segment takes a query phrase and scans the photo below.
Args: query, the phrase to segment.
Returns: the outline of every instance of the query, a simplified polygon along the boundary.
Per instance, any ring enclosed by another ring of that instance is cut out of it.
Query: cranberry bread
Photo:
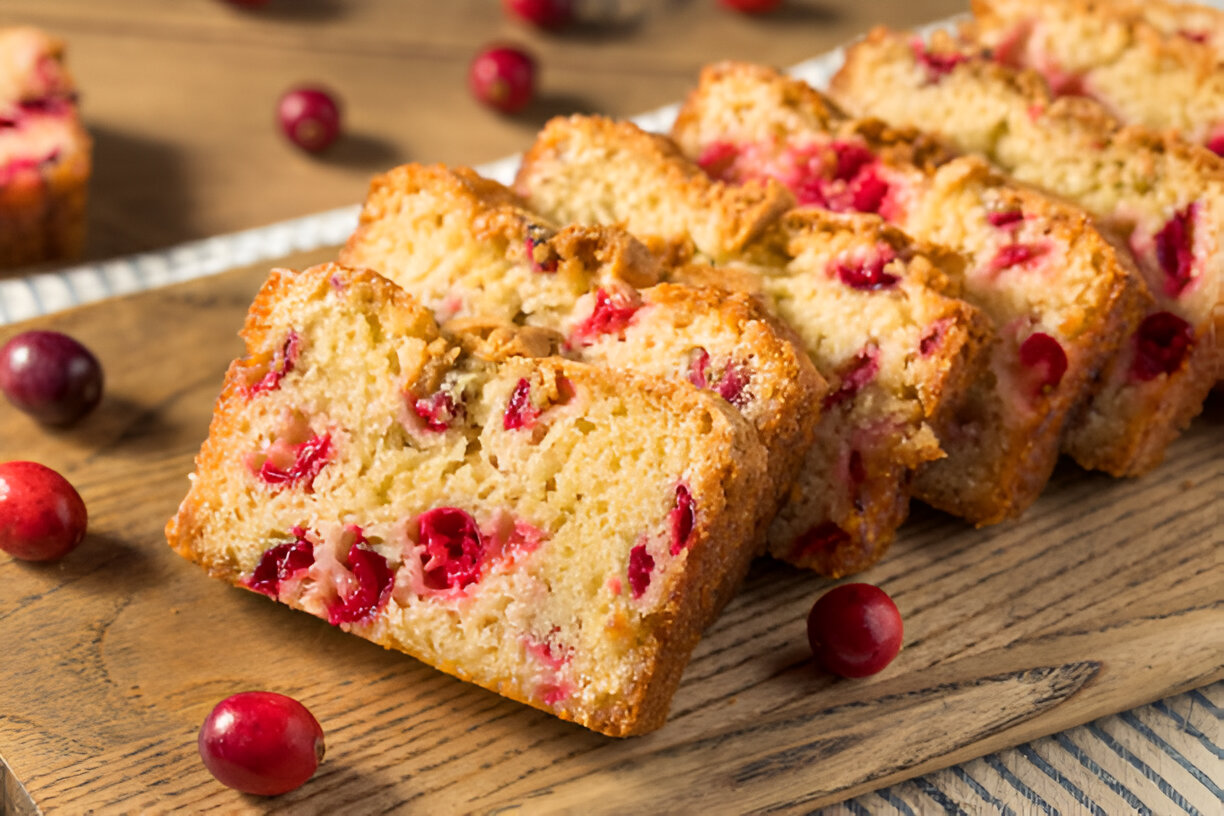
[[[247,355],[231,364],[188,494],[166,531],[171,547],[215,576],[310,613],[374,642],[409,654],[441,670],[608,735],[636,735],[660,726],[691,650],[722,597],[740,580],[751,557],[752,509],[763,499],[764,461],[753,431],[724,401],[688,385],[610,372],[556,357],[481,359],[439,331],[430,313],[392,283],[370,272],[328,265],[299,272],[275,270],[254,301],[243,332]],[[413,400],[444,394],[455,408],[444,422],[432,423],[413,412]]]
[[[764,195],[780,199],[775,182],[739,187],[713,182],[663,137],[647,134],[632,125],[594,117],[552,120],[526,155],[515,186],[534,208],[569,221],[621,223],[670,255],[720,263],[719,267],[689,266],[675,275],[687,281],[710,282],[756,295],[796,330],[831,390],[824,400],[824,415],[791,494],[770,527],[768,547],[772,555],[834,577],[865,569],[881,557],[907,513],[910,478],[914,468],[943,455],[935,434],[976,372],[979,355],[988,342],[989,325],[979,312],[953,296],[942,266],[959,263],[959,258],[930,255],[877,218],[798,210],[752,226],[750,240],[743,240],[744,216]],[[736,204],[741,193],[748,204],[742,211]]]
[[[0,269],[72,257],[80,253],[84,239],[86,194],[91,165],[91,143],[78,118],[75,87],[63,61],[63,43],[32,27],[0,28]]]
[[[1062,428],[1069,411],[1089,398],[1095,373],[1101,370],[1141,319],[1144,288],[1124,251],[1117,250],[1097,231],[1084,211],[1002,177],[978,157],[952,157],[950,151],[918,131],[889,129],[877,120],[849,118],[811,86],[766,67],[737,63],[709,65],[676,120],[673,135],[679,146],[717,178],[736,183],[774,178],[788,185],[799,201],[835,209],[876,211],[916,238],[950,247],[968,259],[961,281],[965,298],[992,317],[1001,341],[992,349],[989,373],[974,382],[940,443],[948,456],[922,466],[915,479],[914,495],[937,507],[982,525],[1018,516],[1037,498],[1057,462]]]
[[[1130,247],[1157,303],[1103,374],[1094,401],[1071,422],[1063,448],[1085,466],[1118,475],[1139,475],[1158,465],[1169,442],[1200,412],[1207,392],[1224,374],[1224,279],[1224,160],[1204,148],[1134,126],[1122,127],[1096,102],[1079,96],[1054,99],[1038,74],[1011,70],[937,32],[926,47],[914,39],[878,29],[848,51],[846,65],[833,79],[832,95],[848,108],[879,116],[897,125],[931,124],[961,150],[981,153],[1021,180],[1063,195],[1092,213],[1103,227]]]
[[[1184,32],[1163,32],[1146,20],[1143,5],[1125,0],[973,0],[974,18],[961,32],[978,46],[990,49],[995,59],[1011,67],[1035,69],[1044,76],[1054,93],[1089,96],[1103,103],[1120,120],[1159,130],[1174,129],[1187,140],[1205,144],[1216,153],[1224,156],[1224,64],[1220,51]]]
[[[356,231],[341,252],[341,262],[381,272],[466,331],[493,331],[506,322],[543,331],[566,356],[601,366],[688,381],[715,392],[735,406],[757,430],[768,453],[774,500],[760,505],[763,524],[791,483],[814,432],[826,386],[792,332],[746,295],[659,282],[663,271],[657,259],[627,233],[616,229],[577,227],[559,229],[532,211],[508,189],[465,168],[405,165],[374,179]]]

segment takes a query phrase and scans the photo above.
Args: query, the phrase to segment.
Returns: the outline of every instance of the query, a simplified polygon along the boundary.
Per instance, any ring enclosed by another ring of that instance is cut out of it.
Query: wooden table
[[[91,193],[89,260],[142,251],[359,202],[371,174],[405,160],[476,164],[521,150],[552,114],[586,111],[624,117],[681,99],[702,64],[720,58],[745,58],[787,66],[849,39],[878,21],[902,28],[958,12],[962,0],[791,1],[772,18],[745,18],[719,8],[716,0],[586,0],[602,21],[546,36],[504,17],[497,0],[275,0],[257,12],[233,8],[219,0],[4,0],[0,24],[33,23],[68,39],[70,63],[82,87],[86,123],[97,141],[95,181]],[[209,582],[166,553],[157,539],[159,525],[183,487],[182,478],[229,348],[192,376],[191,400],[165,395],[171,413],[131,412],[170,386],[147,387],[150,371],[166,369],[166,377],[182,376],[164,360],[150,365],[129,356],[108,372],[127,403],[110,403],[87,436],[35,437],[23,419],[0,422],[0,443],[17,441],[83,475],[86,498],[116,533],[118,556],[87,549],[64,567],[81,580],[125,589],[153,576],[174,580],[159,591],[132,596],[132,609],[176,607],[161,596],[177,586],[233,607],[242,626],[256,626],[269,650],[278,642],[268,627],[284,626],[326,640],[367,668],[376,685],[402,670],[430,685],[422,692],[487,703],[510,724],[495,727],[495,737],[514,744],[517,728],[554,732],[591,742],[563,726]],[[954,556],[962,551],[943,535],[944,518],[922,511],[880,578],[900,584],[915,606],[911,619],[914,639],[895,673],[869,686],[875,716],[907,718],[901,702],[919,698],[934,717],[953,703],[945,691],[957,690],[985,720],[1010,716],[995,696],[994,686],[1018,677],[1041,694],[1047,679],[1056,692],[1037,700],[1043,704],[1072,697],[1085,715],[1043,715],[1021,726],[984,732],[963,745],[946,735],[908,726],[916,744],[947,736],[950,744],[924,748],[929,770],[1124,707],[1114,701],[1121,684],[1086,661],[1076,627],[1044,641],[1035,623],[998,622],[960,661],[938,663],[962,645],[921,601],[923,576],[949,564],[918,545],[928,538]],[[1043,581],[1063,580],[1113,614],[1096,630],[1113,632],[1093,656],[1127,661],[1139,644],[1161,696],[1219,677],[1207,641],[1198,645],[1198,670],[1187,675],[1169,656],[1177,642],[1220,622],[1220,594],[1210,572],[1186,572],[1188,578],[1129,609],[1111,600],[1112,583],[1095,586],[1071,552],[1064,558],[1082,571],[1052,571]],[[195,320],[193,331],[231,339],[259,269],[150,298],[141,306],[104,304],[48,324],[80,332],[118,359],[126,341],[179,320]],[[169,711],[168,755],[139,758],[146,767],[191,769],[166,781],[193,792],[189,800],[231,810],[258,807],[202,777],[189,743],[208,700],[219,699],[219,687],[182,689],[186,675],[170,671],[149,692]],[[530,47],[541,61],[541,96],[523,115],[507,118],[482,109],[466,91],[466,65],[484,42],[509,38]],[[319,81],[337,89],[346,106],[347,136],[323,157],[308,157],[286,143],[274,125],[274,106],[280,92],[300,81]],[[1219,485],[1219,469],[1200,453],[1220,444],[1219,400],[1180,451],[1166,486],[1106,482],[1092,477],[1113,503],[1156,490],[1161,500],[1144,511],[1144,529],[1178,498],[1178,480]],[[905,776],[888,772],[865,785],[858,776],[860,760],[903,762],[897,740],[820,755],[848,795]],[[982,533],[1016,559],[1028,552],[1025,531],[1075,516],[1081,507],[1070,493],[1026,518],[1028,527]],[[681,754],[669,754],[671,741],[697,739],[690,718],[655,741],[610,748],[593,764],[616,771],[614,751],[647,755],[656,746],[658,762],[684,771]],[[830,692],[820,725],[829,738],[854,732],[861,723],[856,692]],[[701,661],[739,644],[737,624],[754,609],[742,598],[704,644]],[[805,677],[795,633],[760,647],[776,651],[787,694]],[[87,806],[86,789],[51,767],[38,769],[43,786],[53,776],[60,813]],[[1022,605],[1031,601],[1003,578],[947,603],[993,609],[995,591],[1014,590]],[[90,454],[102,436],[115,459],[108,468],[142,486],[135,494],[120,492]],[[809,601],[811,581],[788,573],[784,600],[795,622]],[[369,758],[347,766],[341,746],[325,784],[360,783]],[[758,775],[731,783],[710,777],[707,795],[728,805]],[[84,651],[91,654],[89,632],[62,610],[54,620]],[[174,801],[138,798],[143,778],[114,779],[106,784],[127,802]],[[768,687],[729,699],[743,710],[778,705]],[[49,592],[59,579],[52,573],[13,568],[5,572]],[[733,668],[750,688],[771,667],[750,663]],[[1203,509],[1168,523],[1194,535],[1206,517]],[[137,657],[144,630],[121,630],[119,641]],[[177,645],[166,665],[193,662],[195,643]],[[134,558],[144,572],[107,578],[107,571]],[[0,814],[5,803],[20,805],[24,794],[0,785]],[[127,528],[132,502],[157,509]],[[1151,579],[1140,562],[1113,582]],[[109,759],[103,755],[84,761],[104,779]],[[1110,560],[1109,539],[1094,539],[1102,565]],[[1017,621],[1038,621],[1041,607],[1016,611]],[[718,684],[704,675],[693,682],[701,695]],[[987,676],[995,685],[962,683],[964,676]],[[1083,490],[1076,474],[1063,477],[1068,490]],[[166,638],[178,630],[167,618],[158,631]],[[1031,666],[1055,666],[1053,674],[1030,673]],[[567,780],[549,778],[565,799]],[[45,660],[56,659],[52,643],[42,644]],[[1178,615],[1155,605],[1172,598]],[[183,336],[167,344],[203,346]],[[809,723],[793,720],[799,740]]]

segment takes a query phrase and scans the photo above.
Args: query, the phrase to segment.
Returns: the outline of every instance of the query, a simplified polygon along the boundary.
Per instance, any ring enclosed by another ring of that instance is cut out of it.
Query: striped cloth
[[[914,814],[1092,814],[1102,816],[1127,813],[1220,816],[1224,813],[1224,686],[1222,682],[905,782],[817,811],[828,816]],[[214,274],[236,267],[343,242],[356,225],[359,207],[352,206],[258,228],[179,245],[172,248],[0,282],[0,325],[87,303]],[[823,87],[841,63],[842,52],[835,51],[794,66],[792,74]],[[647,130],[666,131],[678,108],[672,105],[635,118]],[[517,155],[476,168],[483,174],[508,184],[516,171]],[[1210,5],[1224,6],[1224,0],[1211,0]]]

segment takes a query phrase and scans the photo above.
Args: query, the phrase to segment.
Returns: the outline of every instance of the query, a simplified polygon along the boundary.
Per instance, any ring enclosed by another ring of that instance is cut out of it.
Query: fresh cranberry
[[[67,425],[80,419],[92,411],[100,401],[103,389],[103,375],[98,359],[86,348],[72,337],[53,331],[33,330],[16,335],[0,348],[0,389],[15,407],[48,425]]]
[[[26,461],[0,462],[0,548],[15,558],[32,561],[46,561],[60,558],[76,548],[84,538],[87,526],[87,510],[76,489],[57,472],[38,463]]]
[[[676,487],[675,506],[669,513],[669,520],[671,532],[670,554],[675,556],[689,546],[695,523],[696,510],[694,501],[689,490],[682,484]]]
[[[272,391],[278,388],[283,378],[294,370],[300,353],[300,339],[296,331],[290,330],[281,348],[276,353],[268,370],[260,380],[248,388],[248,396],[252,397],[261,393]]]
[[[1008,228],[1022,223],[1024,219],[1024,215],[1022,211],[1018,209],[1012,209],[1008,210],[992,210],[987,213],[987,219],[989,223],[997,228]]]
[[[800,204],[812,204],[838,212],[854,211],[878,213],[888,191],[888,185],[876,172],[874,154],[860,143],[836,141],[828,145],[809,148],[814,153],[804,162],[799,162],[802,168],[800,175],[789,184]],[[826,159],[831,151],[834,162],[830,176]]]
[[[332,604],[328,609],[328,621],[333,625],[363,621],[369,618],[385,605],[390,596],[394,582],[394,574],[388,565],[385,557],[364,545],[367,541],[356,527],[357,539],[351,546],[346,560],[355,580],[355,588],[347,595]]]
[[[837,270],[838,278],[846,285],[860,291],[875,291],[892,288],[899,282],[900,277],[884,271],[886,265],[894,259],[894,254],[890,251],[882,251],[874,254],[871,258],[856,265],[838,263]]]
[[[605,289],[598,289],[595,294],[595,304],[591,315],[573,330],[571,342],[580,345],[588,345],[601,335],[621,332],[630,325],[638,307],[619,298],[613,298]]]
[[[1018,355],[1021,364],[1029,374],[1035,393],[1046,393],[1057,387],[1066,371],[1068,363],[1064,349],[1056,339],[1045,333],[1037,332],[1032,334],[1020,345]]]
[[[929,81],[936,82],[954,70],[957,65],[967,61],[967,56],[957,53],[938,53],[930,51],[921,40],[915,40],[912,44],[914,56],[926,69]]]
[[[691,359],[688,379],[692,384],[701,389],[705,389],[709,387],[709,383],[706,374],[710,359],[708,352],[703,348],[698,348],[696,353]]]
[[[836,549],[850,542],[850,536],[843,528],[831,521],[824,521],[814,526],[797,538],[794,543],[791,557],[795,559],[803,559],[809,557],[832,554]]]
[[[530,396],[530,383],[526,378],[521,378],[512,392],[503,417],[503,430],[513,430],[531,427],[540,414],[540,410],[531,403]]]
[[[246,586],[273,598],[277,597],[282,583],[299,572],[309,568],[314,562],[314,553],[313,546],[306,538],[304,528],[298,527],[292,531],[296,539],[276,545],[265,551],[251,576],[246,582]]]
[[[1171,297],[1178,297],[1192,279],[1193,267],[1193,232],[1197,209],[1196,204],[1191,204],[1174,215],[1155,236],[1155,246],[1158,263],[1165,276],[1164,289],[1166,294]]]
[[[441,432],[447,430],[453,422],[464,414],[464,408],[462,404],[456,404],[453,397],[447,392],[439,391],[426,398],[416,399],[413,403],[413,409],[417,416],[424,420],[427,429],[436,432]]]
[[[773,11],[781,5],[782,0],[719,0],[724,7],[746,14],[763,14]]]
[[[997,272],[1017,266],[1022,266],[1046,254],[1049,247],[1031,244],[1009,244],[1000,248],[988,264],[989,271]]]
[[[824,398],[824,407],[828,409],[854,397],[858,392],[876,376],[879,368],[879,348],[873,345],[868,345],[855,355],[839,372],[840,382],[837,390],[831,392]]]
[[[278,120],[285,135],[295,144],[304,150],[314,153],[324,150],[339,138],[341,127],[341,112],[334,96],[326,89],[316,86],[302,86],[290,90],[281,97],[277,109]]]
[[[1220,132],[1211,138],[1207,144],[1208,149],[1220,156],[1224,157],[1224,132]]]
[[[523,50],[508,46],[495,46],[484,49],[476,56],[469,69],[469,87],[474,96],[486,105],[506,113],[516,113],[525,107],[534,96],[536,65],[534,59]]]
[[[424,582],[427,587],[438,590],[453,588],[461,589],[479,580],[484,552],[484,546],[475,519],[465,511],[450,506],[425,511],[418,519],[418,542],[424,548],[421,557],[424,573]]]
[[[538,273],[547,274],[555,273],[557,271],[559,262],[557,257],[553,256],[551,252],[546,245],[547,256],[544,261],[538,261],[536,257],[536,246],[544,244],[544,242],[535,240],[532,236],[525,237],[525,250],[533,271]]]
[[[266,691],[251,691],[232,695],[218,703],[204,721],[198,736],[198,750],[207,769],[222,784],[248,794],[274,796],[294,790],[304,784],[315,772],[325,753],[324,735],[321,726],[305,706],[288,696]]]
[[[574,0],[503,0],[503,7],[509,14],[513,15],[544,29],[556,29],[564,26],[573,20]]]
[[[713,179],[725,181],[736,181],[735,176],[732,172],[740,150],[734,145],[728,142],[714,142],[703,148],[697,160],[697,164]]]
[[[878,587],[863,583],[850,583],[833,588],[816,601],[809,614],[807,624],[809,642],[816,659],[825,670],[844,677],[863,677],[882,671],[898,654],[902,643],[903,627],[901,616],[893,600]]]
[[[302,484],[307,493],[313,491],[313,482],[327,463],[331,448],[331,436],[326,434],[321,436],[315,435],[306,441],[293,447],[294,461],[287,467],[283,468],[274,463],[271,458],[264,461],[260,468],[258,475],[266,483],[276,486],[291,486]]]
[[[640,598],[648,588],[651,580],[651,574],[655,565],[653,557],[648,553],[644,544],[640,544],[630,549],[627,575],[633,599]]]
[[[886,196],[889,190],[889,186],[878,174],[874,169],[869,169],[857,176],[850,186],[851,194],[851,203],[854,211],[866,213],[880,213]]]
[[[744,409],[748,402],[748,394],[745,390],[750,378],[739,364],[731,363],[724,372],[723,376],[718,385],[716,391],[724,399],[738,408]]]
[[[1168,312],[1159,312],[1148,316],[1140,325],[1136,333],[1135,356],[1132,363],[1132,374],[1141,381],[1149,381],[1163,374],[1173,374],[1180,368],[1194,341],[1194,331],[1186,321]]]

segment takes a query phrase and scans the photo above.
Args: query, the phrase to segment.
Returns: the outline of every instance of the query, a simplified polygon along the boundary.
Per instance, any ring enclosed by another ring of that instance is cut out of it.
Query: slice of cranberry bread
[[[78,118],[75,87],[63,61],[63,43],[32,27],[0,28],[0,269],[72,257],[80,253],[84,239],[86,194],[91,165],[91,143]]]
[[[961,280],[964,297],[992,318],[1001,341],[992,350],[989,373],[974,382],[940,441],[947,456],[920,468],[913,494],[934,506],[982,525],[1018,516],[1036,499],[1057,462],[1062,428],[1069,412],[1089,398],[1095,377],[1141,320],[1144,288],[1126,253],[1114,248],[1095,228],[1084,211],[1005,178],[976,156],[953,157],[951,151],[919,131],[889,128],[878,120],[850,118],[808,84],[765,67],[738,62],[709,65],[676,120],[673,135],[680,147],[720,180],[736,183],[773,177],[787,185],[801,202],[839,210],[877,212],[913,236],[959,251],[967,260]]]
[[[867,568],[883,554],[907,512],[910,477],[915,467],[942,456],[936,433],[976,371],[977,358],[990,332],[981,313],[946,293],[952,290],[940,267],[960,259],[929,256],[899,232],[872,216],[841,216],[819,212],[793,212],[755,230],[755,239],[741,243],[736,200],[742,188],[714,182],[684,158],[668,139],[601,118],[573,117],[551,121],[525,156],[515,187],[537,210],[586,223],[622,223],[652,245],[701,262],[718,261],[718,268],[691,266],[672,274],[685,281],[708,282],[754,294],[795,329],[831,390],[823,401],[824,415],[794,488],[769,530],[769,551],[776,556],[835,577]],[[769,182],[746,189],[745,199],[751,203],[777,183]]]
[[[356,231],[341,252],[342,263],[370,268],[388,277],[458,326],[493,330],[505,322],[546,331],[566,356],[598,365],[683,380],[715,392],[733,404],[756,428],[769,456],[769,471],[778,501],[784,496],[812,438],[827,387],[791,331],[748,296],[658,282],[664,271],[657,259],[630,235],[618,229],[578,226],[560,229],[533,212],[510,190],[465,168],[405,165],[374,179]],[[776,506],[776,501],[761,504],[763,524]]]
[[[1147,21],[1142,5],[1116,0],[973,0],[974,19],[962,28],[963,35],[980,47],[989,48],[995,59],[1011,67],[1035,69],[1044,76],[1054,93],[1089,96],[1103,103],[1120,120],[1160,130],[1174,129],[1185,139],[1206,145],[1216,153],[1224,156],[1224,62],[1216,49],[1181,32],[1165,33]]]
[[[965,151],[981,153],[1017,178],[1067,197],[1093,214],[1101,225],[1131,249],[1157,303],[1109,366],[1092,403],[1070,425],[1064,448],[1083,465],[1119,475],[1139,475],[1158,465],[1169,442],[1200,412],[1205,395],[1224,373],[1224,160],[1204,148],[1136,126],[1123,127],[1097,103],[1084,97],[1053,98],[1038,74],[1012,70],[938,32],[927,46],[911,37],[878,29],[848,51],[846,64],[832,82],[833,95],[848,108],[879,116],[897,125],[927,125]]]
[[[329,265],[298,272],[275,270],[256,298],[243,331],[247,355],[231,364],[187,497],[166,529],[170,546],[214,575],[317,616],[380,645],[407,653],[448,673],[605,734],[622,737],[660,727],[689,654],[728,588],[739,582],[753,553],[752,508],[763,500],[764,462],[753,431],[725,401],[694,388],[603,370],[555,357],[484,359],[464,352],[409,295],[373,273]],[[445,417],[420,417],[413,406],[420,399],[446,400],[452,408]]]

